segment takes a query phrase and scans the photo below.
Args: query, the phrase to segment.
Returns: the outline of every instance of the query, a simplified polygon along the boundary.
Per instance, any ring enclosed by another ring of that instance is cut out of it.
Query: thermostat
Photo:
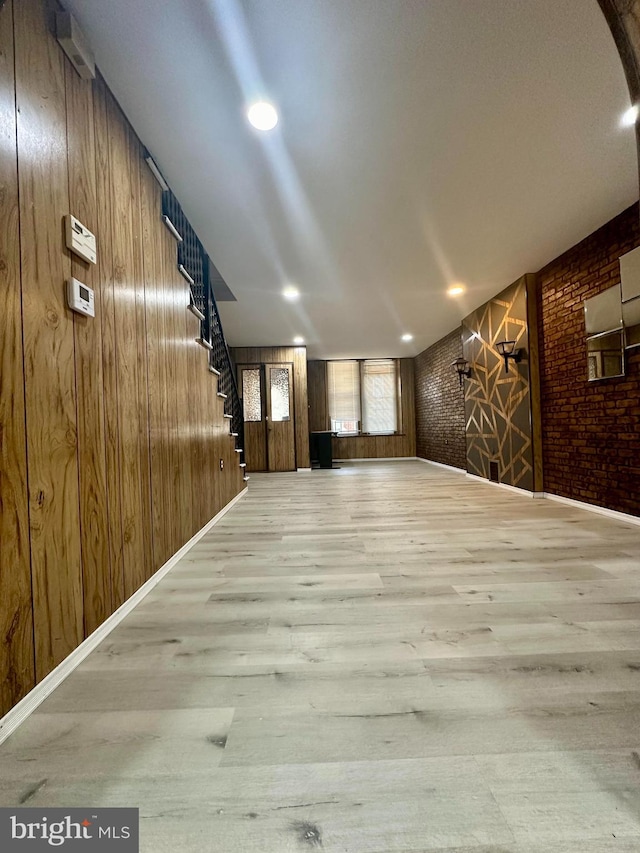
[[[94,297],[94,291],[73,277],[68,279],[67,284],[67,300],[70,309],[84,315],[93,317],[95,316]]]
[[[87,261],[94,264],[97,262],[96,243],[95,235],[73,216],[69,214],[65,216],[65,224],[66,244],[67,248]]]

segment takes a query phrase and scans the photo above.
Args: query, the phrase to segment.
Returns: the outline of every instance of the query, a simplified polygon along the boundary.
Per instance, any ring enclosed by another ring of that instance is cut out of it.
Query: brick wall
[[[538,274],[544,479],[544,491],[640,516],[640,350],[628,350],[626,356],[627,376],[589,383],[586,379],[587,371],[583,300],[619,282],[619,256],[640,244],[639,214],[637,203],[542,269]]]
[[[459,385],[458,377],[450,364],[462,354],[461,331],[458,327],[445,337],[415,357],[415,381],[417,456],[466,470],[466,451],[464,395]]]

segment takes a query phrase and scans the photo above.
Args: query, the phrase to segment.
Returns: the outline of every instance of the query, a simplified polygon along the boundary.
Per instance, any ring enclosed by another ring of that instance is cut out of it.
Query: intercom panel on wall
[[[97,263],[97,257],[96,240],[95,235],[76,218],[70,214],[65,216],[65,227],[66,245],[68,249],[89,262],[95,264]]]
[[[94,291],[75,278],[69,278],[67,282],[67,301],[70,309],[86,316],[95,317]]]

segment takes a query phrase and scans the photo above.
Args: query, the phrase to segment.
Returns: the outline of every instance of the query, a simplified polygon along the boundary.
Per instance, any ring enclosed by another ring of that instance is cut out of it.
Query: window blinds
[[[397,390],[396,361],[392,359],[373,359],[364,361],[362,365],[362,404],[363,408],[362,419],[363,423],[362,428],[365,433],[394,433],[397,429]]]
[[[361,418],[360,401],[360,366],[358,361],[328,361],[327,368],[328,402],[331,421],[331,429],[342,434],[355,433],[359,431]]]

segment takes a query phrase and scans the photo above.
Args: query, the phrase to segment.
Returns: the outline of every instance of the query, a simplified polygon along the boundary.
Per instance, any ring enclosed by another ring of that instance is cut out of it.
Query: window
[[[360,430],[361,409],[360,400],[360,367],[358,361],[329,361],[327,365],[327,371],[329,414],[331,422],[331,429],[343,435],[358,434]]]
[[[365,360],[362,364],[362,379],[363,431],[369,433],[393,433],[397,431],[397,395],[396,362],[390,359]]]
[[[352,360],[327,362],[328,404],[331,429],[342,435],[375,434],[390,434],[398,431],[398,407],[399,399],[397,362],[393,359],[372,359],[360,361]]]

